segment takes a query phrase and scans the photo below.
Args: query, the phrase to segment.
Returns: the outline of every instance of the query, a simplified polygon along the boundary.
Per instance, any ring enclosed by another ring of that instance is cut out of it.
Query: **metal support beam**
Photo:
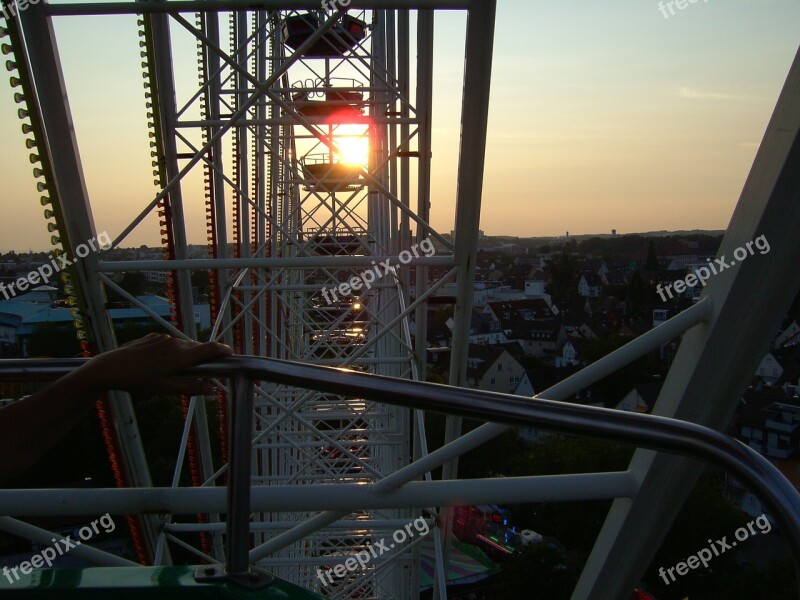
[[[37,543],[46,546],[50,546],[56,541],[62,543],[66,538],[57,533],[43,529],[7,516],[1,516],[0,521],[0,530]],[[139,564],[107,552],[91,547],[82,540],[75,544],[76,540],[71,540],[74,545],[71,549],[70,555],[89,561],[94,564],[105,566],[113,566],[136,567],[140,566]],[[103,514],[105,509],[99,508],[92,514]]]
[[[229,541],[228,568],[230,574],[244,574],[248,567],[246,542],[249,538],[250,512],[289,512],[318,511],[328,508],[349,512],[374,509],[409,508],[463,504],[546,502],[608,499],[633,496],[638,488],[635,479],[627,472],[602,473],[420,482],[414,482],[389,494],[377,493],[374,485],[348,484],[271,485],[253,487],[250,495],[237,493],[240,487],[234,484],[229,487],[232,499],[222,487],[123,489],[94,489],[88,494],[83,490],[3,490],[0,494],[0,511],[17,516],[67,515],[113,513],[170,513],[174,514],[223,513],[231,509],[226,527]],[[209,531],[215,524],[198,524]],[[232,470],[232,481],[241,481]]]
[[[227,123],[222,122],[217,126],[213,126],[205,130],[208,137],[217,140],[209,150],[212,159],[208,165],[209,187],[208,191],[210,204],[208,211],[213,215],[213,237],[215,246],[212,250],[215,259],[226,259],[228,255],[228,223],[226,218],[225,183],[221,175],[224,171],[223,166],[223,144],[219,134],[220,128]],[[220,121],[221,112],[220,101],[222,82],[220,71],[221,61],[217,55],[203,47],[203,60],[209,80],[204,93],[209,119]],[[219,20],[213,13],[207,13],[203,20],[206,36],[217,47],[220,41]],[[233,348],[234,344],[233,332],[227,327],[232,319],[230,305],[226,304],[219,309],[218,320],[224,327],[223,341]],[[221,269],[217,270],[216,292],[222,294],[229,286],[231,274],[228,270]]]
[[[450,385],[463,386],[467,383],[466,373],[471,319],[482,193],[492,65],[496,0],[484,0],[473,5],[469,12],[467,24],[465,68],[455,223],[455,244],[454,253],[458,270],[456,278],[458,286],[455,306],[449,381]],[[448,568],[447,550],[452,518],[451,511],[445,511],[440,522],[444,559],[436,566],[446,573]],[[462,422],[460,417],[447,416],[445,430],[445,445],[461,434]],[[442,479],[454,478],[457,474],[458,459],[443,466]],[[446,590],[439,589],[438,577],[434,586],[434,598],[446,598]]]
[[[484,166],[493,48],[493,37],[496,6],[495,0],[483,0],[470,9],[467,26],[466,54],[459,168],[458,175],[454,255],[458,269],[457,278],[458,288],[455,307],[450,376],[450,385],[461,386],[466,384],[467,355],[472,306],[484,172]],[[460,425],[451,431],[451,440],[458,435]]]
[[[44,4],[48,15],[57,16],[137,14],[156,13],[211,12],[246,10],[319,10],[320,3],[316,0],[188,0],[162,2],[148,0],[139,2],[101,2],[88,4],[72,3]],[[352,0],[347,7],[351,10],[403,9],[468,10],[472,5],[479,4],[485,0]]]
[[[148,270],[163,271],[189,269],[203,270],[210,269],[241,269],[251,267],[274,269],[283,268],[301,268],[313,269],[317,268],[344,269],[355,267],[373,267],[375,262],[388,260],[390,266],[405,265],[453,266],[454,260],[452,256],[446,255],[426,257],[422,256],[413,258],[402,264],[397,256],[355,256],[305,256],[286,258],[269,258],[192,259],[171,261],[163,260],[102,261],[94,268],[101,272],[123,272],[133,270]]]
[[[65,249],[74,257],[76,247],[96,238],[96,230],[92,213],[59,54],[52,21],[39,9],[19,12],[20,24],[25,36],[30,64],[30,75],[37,92],[36,106],[45,130],[46,143],[62,213],[66,216],[67,240],[62,240]],[[114,426],[118,436],[123,468],[129,484],[135,486],[151,486],[150,475],[130,397],[126,393],[115,392],[110,394],[110,410]],[[92,252],[74,265],[86,310],[86,317],[99,353],[116,347],[114,328],[105,310],[106,298],[97,274],[98,255]],[[154,547],[156,536],[154,522],[144,521],[144,539],[149,551]]]
[[[253,435],[254,401],[252,383],[244,377],[236,377],[231,384],[231,396],[233,400],[231,407],[230,432],[230,455],[229,480],[227,490],[227,539],[228,543],[227,562],[227,574],[234,578],[245,578],[249,571],[249,561],[248,557],[250,536],[249,529],[251,508],[250,483],[252,459],[251,442]],[[170,509],[170,513],[180,513],[184,511]]]
[[[417,184],[418,192],[418,204],[417,211],[424,223],[430,221],[432,113],[433,91],[434,27],[434,13],[430,11],[420,11],[417,20],[417,50],[418,54],[417,77],[417,113],[421,121],[418,131],[418,144],[420,155]],[[415,351],[417,368],[421,378],[425,379],[426,365],[427,336],[419,333],[427,331],[427,304],[422,304],[415,313]],[[423,265],[417,265],[416,270],[416,291],[417,297],[425,293],[428,283],[428,269]],[[427,237],[428,233],[424,228],[418,226],[416,238],[419,244]]]
[[[654,409],[654,414],[673,417],[721,430],[727,426],[745,389],[796,294],[800,279],[788,275],[786,266],[800,264],[800,83],[800,50],[796,57],[718,254],[736,265],[710,279],[702,295],[714,301],[714,310],[709,324],[687,331]],[[631,468],[642,481],[642,489],[633,502],[617,501],[613,505],[573,595],[573,600],[613,600],[627,595],[651,561],[703,468],[695,461],[639,450],[632,459]],[[733,259],[734,252],[763,234],[771,249],[768,254]]]
[[[152,38],[152,60],[149,66],[157,98],[153,98],[153,106],[159,109],[153,117],[159,121],[155,133],[160,136],[157,146],[163,154],[160,169],[164,181],[171,181],[179,175],[178,152],[175,131],[177,112],[174,70],[172,62],[172,47],[168,14],[145,15],[145,27],[149,28]],[[186,260],[188,243],[186,229],[182,181],[178,181],[164,201],[165,208],[169,211],[170,219],[165,222],[170,229],[168,233],[175,260]],[[197,339],[197,330],[194,318],[194,309],[191,274],[188,270],[176,270],[171,273],[175,281],[175,295],[173,299],[178,312],[177,326],[191,339]],[[200,474],[206,480],[214,473],[213,458],[205,402],[195,405],[193,434],[198,455]],[[217,519],[217,515],[210,518]]]
[[[153,63],[151,67],[159,111],[154,117],[158,122],[157,132],[161,137],[158,143],[163,152],[163,171],[166,182],[176,178],[180,171],[178,163],[178,152],[174,130],[177,119],[176,92],[172,59],[172,48],[168,15],[164,14],[147,15],[153,41],[152,45]],[[165,202],[170,211],[171,237],[174,242],[175,260],[187,260],[187,238],[183,205],[183,193],[181,181],[172,188]],[[193,309],[190,274],[184,271],[179,271],[174,274],[177,278],[177,295],[175,302],[183,320],[182,330],[192,338],[196,338]]]
[[[165,524],[164,529],[171,533],[195,533],[205,531],[213,532],[218,531],[225,531],[226,524],[222,523],[173,523]],[[391,532],[408,524],[408,519],[375,519],[370,521],[370,526],[375,530],[385,530]],[[286,529],[296,524],[296,521],[280,522],[253,521],[250,525],[250,531],[270,531]],[[359,530],[364,528],[364,520],[342,520],[332,525],[330,529],[346,530],[351,529]],[[425,520],[429,525],[433,525],[433,519]]]

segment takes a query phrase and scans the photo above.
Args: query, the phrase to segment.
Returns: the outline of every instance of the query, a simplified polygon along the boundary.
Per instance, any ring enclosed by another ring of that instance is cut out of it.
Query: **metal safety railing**
[[[544,430],[605,439],[683,455],[714,464],[728,471],[761,497],[785,531],[796,561],[800,565],[800,494],[775,466],[749,447],[727,435],[699,425],[668,418],[555,401],[391,378],[341,369],[255,357],[236,356],[194,367],[184,372],[186,376],[230,379],[232,404],[228,488],[158,488],[74,490],[0,490],[0,515],[15,516],[83,514],[96,509],[115,514],[176,513],[226,513],[227,547],[225,576],[240,581],[254,580],[251,563],[357,509],[445,506],[463,502],[520,502],[581,500],[635,496],[638,484],[631,472],[504,478],[488,480],[412,481],[496,434],[499,426],[529,426]],[[266,381],[417,409],[451,414],[491,422],[461,438],[472,437],[468,446],[452,442],[371,485],[333,484],[252,487],[250,481],[255,382]],[[265,511],[314,510],[325,511],[259,547],[250,549],[250,511]],[[0,381],[46,380],[61,376],[84,363],[84,359],[0,360]]]

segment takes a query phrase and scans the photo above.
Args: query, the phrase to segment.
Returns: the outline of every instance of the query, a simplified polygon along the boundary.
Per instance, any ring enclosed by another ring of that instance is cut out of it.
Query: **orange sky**
[[[665,229],[725,229],[800,40],[800,4],[795,0],[713,0],[694,4],[666,19],[651,0],[559,1],[498,0],[498,20],[482,222],[485,233],[525,236],[617,231],[621,233]],[[146,133],[138,41],[133,17],[98,17],[57,21],[56,29],[98,231],[119,232],[154,195]],[[442,231],[450,231],[453,221],[463,50],[464,15],[449,13],[437,17],[434,125],[432,223]],[[47,249],[49,242],[7,76],[0,83],[0,171],[4,217],[0,223],[0,250]],[[178,80],[195,84],[194,45],[176,38]],[[190,242],[205,242],[202,203],[187,207]],[[157,244],[157,227],[152,221],[122,245]]]

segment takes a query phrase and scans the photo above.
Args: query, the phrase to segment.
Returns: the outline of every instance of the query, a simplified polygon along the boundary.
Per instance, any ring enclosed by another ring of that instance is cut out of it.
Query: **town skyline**
[[[686,235],[719,236],[725,233],[724,229],[681,229],[675,230],[639,231],[610,233],[612,232],[575,233],[569,232],[569,239],[564,235],[546,235],[524,236],[504,234],[496,234],[483,232],[483,239],[516,239],[524,241],[542,240],[543,243],[549,243],[563,241],[570,239],[580,239],[633,236],[650,237],[654,238],[671,236]],[[23,250],[14,248],[0,247],[0,255],[13,252],[17,254],[34,253],[45,253],[50,252],[50,248],[30,248]],[[134,250],[142,248],[153,249],[162,247],[155,245],[140,244],[135,246],[119,246],[114,250]],[[188,247],[206,247],[206,244],[198,243],[189,243]],[[450,233],[444,232],[443,236],[450,236]]]

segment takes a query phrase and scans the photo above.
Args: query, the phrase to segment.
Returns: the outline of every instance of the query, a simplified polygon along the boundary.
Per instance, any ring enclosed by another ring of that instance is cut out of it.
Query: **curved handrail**
[[[344,369],[250,356],[234,356],[186,369],[184,375],[198,377],[236,377],[254,381],[267,381],[361,398],[384,403],[513,425],[535,426],[542,429],[618,441],[704,460],[725,468],[760,493],[780,524],[785,527],[796,561],[800,562],[800,494],[774,465],[752,449],[731,437],[706,427],[676,419],[562,402],[535,397],[530,399],[512,395],[374,375]],[[51,379],[65,374],[84,363],[85,359],[12,359],[0,361],[0,381]]]

